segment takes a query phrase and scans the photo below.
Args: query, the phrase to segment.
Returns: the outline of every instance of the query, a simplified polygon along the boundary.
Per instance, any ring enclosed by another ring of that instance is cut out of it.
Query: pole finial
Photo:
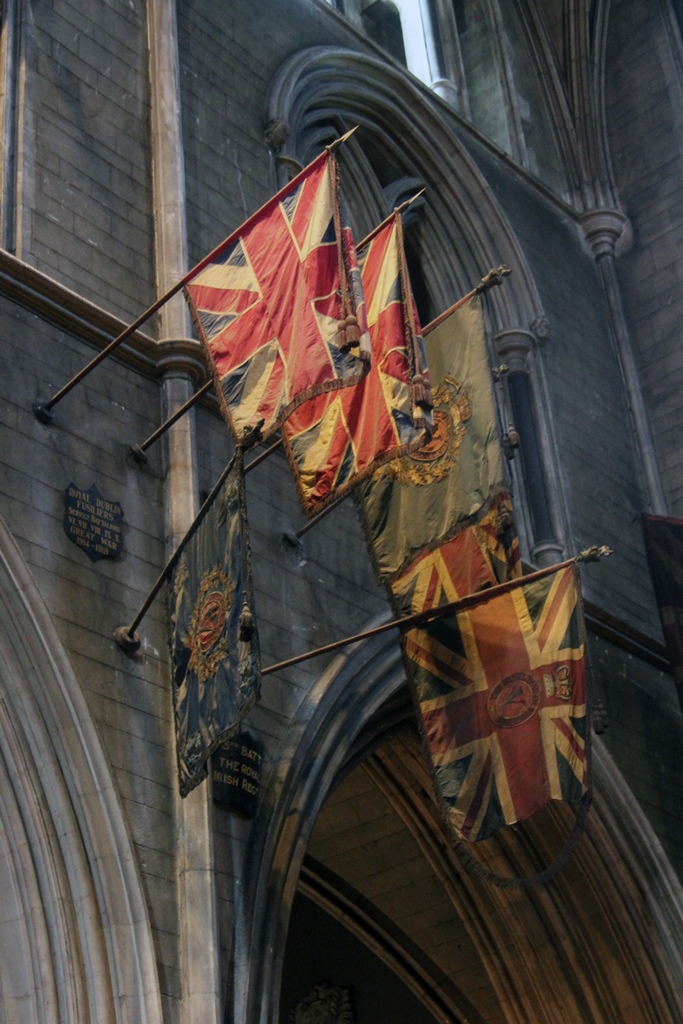
[[[410,198],[406,200],[398,206],[394,208],[393,213],[396,214],[400,214],[406,209],[416,200],[426,192],[426,187],[424,187],[414,195]]]
[[[605,545],[601,546],[593,545],[583,551],[576,557],[575,561],[580,562],[591,562],[600,560],[603,557],[607,557],[613,553],[612,549]]]
[[[511,274],[511,270],[504,265],[500,265],[497,269],[491,269],[482,279],[475,289],[479,293],[487,290],[495,286],[500,286],[502,282],[503,278]]]
[[[342,136],[325,147],[328,153],[333,153],[357,131],[360,125],[356,125]]]

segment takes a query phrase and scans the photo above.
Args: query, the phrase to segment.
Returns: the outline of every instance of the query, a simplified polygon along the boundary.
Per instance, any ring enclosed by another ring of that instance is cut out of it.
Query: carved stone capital
[[[540,542],[532,547],[531,554],[534,564],[540,568],[544,568],[559,563],[564,556],[564,550],[562,545],[557,541],[553,539]]]
[[[621,211],[614,209],[596,209],[583,214],[580,219],[581,228],[596,260],[608,255],[614,257],[616,244],[624,231],[629,220]]]
[[[194,339],[182,338],[180,339],[164,339],[158,343],[158,352],[157,365],[163,377],[174,376],[190,377],[195,387],[200,386],[206,381],[208,374],[206,360],[200,343]]]
[[[536,343],[536,336],[529,331],[521,328],[510,328],[497,333],[494,338],[498,359],[502,363],[506,364],[509,372],[521,372],[528,373],[528,358]]]

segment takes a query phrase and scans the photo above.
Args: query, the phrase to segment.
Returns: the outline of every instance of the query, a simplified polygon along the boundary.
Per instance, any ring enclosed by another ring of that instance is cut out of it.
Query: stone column
[[[209,779],[182,800],[176,786],[176,856],[179,945],[182,992],[179,1020],[183,1024],[220,1024],[220,968],[213,840],[213,811]],[[185,221],[185,189],[175,0],[148,0],[147,8],[150,62],[151,128],[157,283],[159,295],[164,293],[188,271],[188,260]],[[192,340],[184,297],[178,295],[163,307],[160,314],[160,349],[163,413],[165,419],[189,399],[205,370],[199,344]],[[194,417],[193,409],[174,424],[165,436],[165,494],[167,551],[170,555],[192,522],[198,509]]]
[[[596,209],[581,216],[581,227],[595,259],[607,305],[611,332],[621,371],[633,427],[637,453],[647,489],[651,513],[666,514],[668,510],[668,502],[657,461],[652,433],[630,335],[624,312],[621,292],[616,269],[615,247],[628,219],[619,210],[605,209]]]
[[[513,328],[499,332],[494,338],[498,359],[508,367],[505,377],[514,426],[519,438],[519,459],[521,464],[528,515],[532,535],[529,539],[532,559],[537,566],[543,567],[560,562],[564,548],[557,538],[556,515],[548,486],[550,454],[547,441],[539,427],[534,407],[534,399],[530,374],[530,358],[536,343],[536,336],[528,330]]]
[[[14,254],[16,247],[16,190],[18,138],[18,103],[20,67],[19,48],[20,21],[17,0],[8,0],[2,4],[0,42],[0,247]]]

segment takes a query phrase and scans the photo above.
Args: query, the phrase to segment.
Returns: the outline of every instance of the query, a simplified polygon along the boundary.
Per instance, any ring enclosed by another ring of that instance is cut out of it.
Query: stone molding
[[[273,79],[267,106],[266,123],[284,121],[289,127],[288,138],[278,151],[278,159],[289,158],[302,161],[307,156],[300,149],[304,137],[311,127],[311,109],[333,112],[352,123],[384,125],[390,137],[400,143],[405,159],[405,173],[425,181],[432,219],[425,218],[425,230],[431,234],[435,261],[443,262],[462,232],[469,242],[460,258],[467,260],[462,284],[475,283],[489,268],[500,264],[499,253],[503,250],[515,272],[514,287],[503,287],[491,293],[491,314],[498,330],[508,323],[531,323],[544,309],[524,253],[507,218],[477,166],[421,86],[401,70],[372,55],[336,46],[315,46],[298,51],[286,60]],[[453,302],[453,294],[439,296],[445,308]],[[349,140],[348,160],[356,141]]]
[[[195,387],[201,387],[208,378],[209,373],[206,356],[200,343],[194,339],[186,338],[174,339],[166,338],[158,342],[158,354],[157,365],[164,378],[180,376],[189,378]]]
[[[28,1024],[57,1019],[71,1022],[87,1018],[93,1024],[163,1024],[158,975],[146,901],[133,850],[105,753],[64,647],[28,567],[5,524],[0,519],[0,725],[4,762],[12,789],[2,792],[3,827],[12,829],[9,853],[14,855],[13,887],[18,905],[24,909],[18,956],[27,951],[32,961],[31,991],[25,1006],[13,1003],[9,1019]],[[16,972],[16,962],[3,965]],[[9,996],[5,987],[0,1000]]]
[[[517,372],[529,373],[529,358],[536,344],[536,337],[529,331],[518,328],[512,328],[498,332],[494,338],[494,342],[498,359],[507,365],[508,371],[512,373]]]

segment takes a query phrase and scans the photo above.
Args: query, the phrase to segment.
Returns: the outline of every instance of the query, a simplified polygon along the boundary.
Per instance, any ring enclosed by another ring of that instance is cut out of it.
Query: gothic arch
[[[0,521],[0,885],[9,919],[0,928],[0,1017],[15,1024],[41,1024],[87,1020],[97,1024],[161,1024],[162,1016],[155,956],[145,900],[127,831],[104,752],[67,655],[29,569],[4,523]]]
[[[553,486],[538,485],[548,529],[539,535],[529,514],[532,500],[518,503],[518,525],[534,562],[545,565],[563,556],[564,539],[573,535],[547,400],[542,359],[538,358],[537,343],[547,324],[534,277],[514,231],[486,179],[437,109],[409,77],[377,58],[336,47],[315,47],[293,54],[278,71],[271,88],[268,110],[269,125],[281,128],[276,138],[277,157],[283,165],[309,160],[333,127],[339,133],[357,124],[360,130],[345,144],[344,163],[345,181],[351,180],[348,191],[364,216],[363,233],[373,227],[392,208],[373,181],[374,175],[363,173],[368,161],[363,149],[374,146],[406,179],[426,186],[428,196],[421,211],[422,263],[432,291],[435,316],[472,287],[489,268],[504,263],[514,271],[510,283],[486,293],[490,326],[500,346],[493,359],[510,364],[522,349],[521,366],[530,383],[531,418],[538,436],[529,448],[540,453],[541,476]],[[513,465],[518,494],[526,492],[522,473]],[[363,182],[373,182],[369,190]]]
[[[481,969],[497,994],[507,1020],[551,1020],[558,1004],[570,1009],[565,1019],[600,1024],[622,1018],[626,1006],[638,1006],[643,1022],[676,1021],[683,1012],[683,903],[679,884],[651,828],[599,738],[596,744],[595,773],[596,800],[587,831],[570,863],[548,887],[524,893],[494,888],[471,878],[447,843],[433,802],[425,795],[430,783],[417,746],[379,746],[411,712],[397,698],[405,682],[396,638],[376,637],[335,660],[319,678],[283,739],[244,853],[244,872],[235,892],[235,1002],[231,1018],[240,1024],[273,1024],[278,1018],[278,998],[288,921],[296,886],[337,915],[411,986],[437,1020],[478,1021],[476,1010],[453,979],[439,987],[420,956],[411,956],[410,943],[401,951],[400,938],[374,918],[366,901],[353,913],[354,900],[303,860],[317,816],[330,793],[364,757],[383,797],[391,801],[442,887],[443,892],[478,951]],[[505,874],[529,874],[552,858],[552,849],[567,834],[572,813],[562,805],[551,805],[540,828],[534,822],[489,841],[484,856],[488,865]],[[526,964],[529,950],[541,948],[542,970]]]
[[[299,51],[287,60],[274,79],[268,105],[269,123],[286,123],[289,135],[277,152],[280,159],[305,161],[307,146],[317,141],[320,124],[350,127],[360,123],[362,131],[379,141],[388,154],[397,153],[408,174],[425,183],[428,199],[426,214],[432,259],[439,268],[442,306],[447,307],[490,268],[504,262],[514,270],[514,288],[497,288],[490,298],[496,330],[515,325],[526,328],[543,313],[540,296],[522,250],[488,183],[434,106],[427,102],[419,87],[397,69],[372,56],[336,47],[321,46]]]

